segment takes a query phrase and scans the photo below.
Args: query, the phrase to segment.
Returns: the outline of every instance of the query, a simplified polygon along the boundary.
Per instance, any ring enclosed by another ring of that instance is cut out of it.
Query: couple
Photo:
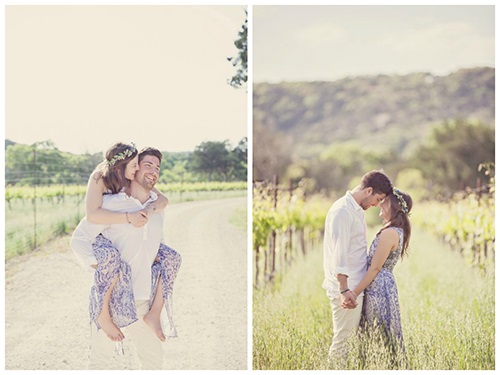
[[[86,215],[76,229],[71,240],[71,246],[80,261],[87,269],[94,270],[94,279],[89,302],[92,331],[91,340],[90,369],[102,369],[107,366],[116,342],[120,344],[125,336],[121,329],[126,327],[127,335],[136,346],[142,369],[162,369],[162,349],[161,342],[165,341],[161,320],[161,313],[164,305],[170,326],[169,338],[177,336],[172,317],[172,302],[173,286],[181,261],[180,255],[163,243],[163,210],[169,201],[154,186],[159,176],[162,153],[155,148],[145,148],[139,153],[134,144],[117,143],[106,152],[105,159],[92,174],[89,180],[86,197]]]
[[[357,187],[335,202],[331,207],[326,218],[324,244],[324,266],[325,278],[323,285],[331,304],[334,334],[329,353],[330,358],[345,359],[347,354],[347,338],[356,331],[359,326],[369,337],[382,339],[387,343],[389,351],[400,358],[405,358],[397,287],[392,271],[399,258],[406,255],[411,233],[409,214],[412,208],[412,200],[409,195],[395,188],[387,176],[382,171],[372,171],[365,174]],[[380,216],[383,220],[383,225],[367,252],[365,210],[380,205]]]

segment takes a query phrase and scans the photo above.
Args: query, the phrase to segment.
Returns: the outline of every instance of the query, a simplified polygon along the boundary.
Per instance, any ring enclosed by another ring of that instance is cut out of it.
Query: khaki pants
[[[149,310],[148,306],[149,301],[145,301],[135,301],[136,305],[138,321],[122,329],[122,331],[126,337],[131,340],[136,347],[142,370],[162,370],[162,343],[154,333],[144,322],[142,318]],[[115,342],[111,341],[102,330],[98,331],[96,326],[92,323],[91,346],[90,361],[89,370],[100,370],[107,369],[115,348]]]
[[[329,297],[332,311],[333,329],[334,333],[331,346],[330,345],[329,354],[330,358],[334,358],[345,357],[347,354],[347,348],[346,344],[347,340],[351,334],[355,334],[360,322],[363,300],[363,296],[357,298],[358,306],[354,309],[346,309],[342,308],[342,304],[340,296],[335,298]]]

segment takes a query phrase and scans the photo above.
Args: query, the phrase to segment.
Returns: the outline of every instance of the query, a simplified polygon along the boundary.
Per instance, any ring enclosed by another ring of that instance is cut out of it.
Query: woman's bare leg
[[[143,318],[146,324],[149,326],[162,342],[166,340],[165,336],[162,330],[160,317],[164,305],[163,290],[163,285],[162,278],[160,275],[157,287],[151,307],[149,311]]]
[[[109,307],[110,300],[112,291],[118,279],[118,275],[116,275],[110,287],[104,297],[103,301],[103,305],[100,313],[97,319],[97,321],[102,329],[106,334],[110,340],[115,341],[122,341],[124,338],[122,331],[115,325],[111,318]]]

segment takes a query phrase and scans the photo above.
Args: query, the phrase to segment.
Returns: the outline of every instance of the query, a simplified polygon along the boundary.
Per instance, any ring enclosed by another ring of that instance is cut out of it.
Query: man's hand
[[[341,293],[341,297],[342,307],[345,308],[353,309],[358,306],[357,305],[356,298],[358,297],[350,290],[348,290],[348,291],[342,294]]]

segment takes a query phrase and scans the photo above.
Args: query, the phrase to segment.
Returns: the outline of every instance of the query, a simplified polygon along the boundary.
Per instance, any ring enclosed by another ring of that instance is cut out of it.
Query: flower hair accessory
[[[394,187],[393,189],[393,193],[396,197],[403,212],[404,213],[408,213],[408,208],[407,203],[404,199],[401,193],[401,191]]]
[[[129,147],[129,148],[122,152],[115,155],[108,163],[109,166],[114,166],[118,161],[123,160],[132,155],[136,148],[135,144],[132,141]]]

